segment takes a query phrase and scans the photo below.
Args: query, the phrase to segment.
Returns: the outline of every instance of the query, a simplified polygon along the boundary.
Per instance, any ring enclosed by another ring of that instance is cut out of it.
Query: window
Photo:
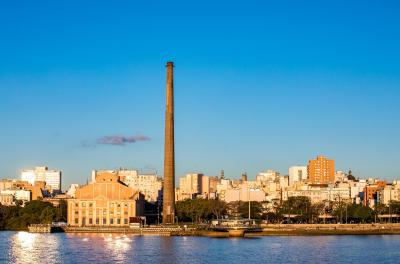
[[[84,217],[82,217],[82,225],[86,225],[86,218]]]
[[[128,224],[128,218],[127,220],[125,217],[124,222],[125,225]]]
[[[79,223],[78,218],[75,218],[75,224],[78,224]]]
[[[76,216],[77,215],[80,213],[77,211],[74,212]]]
[[[93,225],[92,218],[89,218],[89,222],[90,226],[92,223]]]
[[[103,218],[103,225],[106,225],[107,223],[107,219],[105,218]]]
[[[92,207],[93,204],[91,203],[89,203],[89,207]]]
[[[110,221],[111,226],[114,222],[114,219],[112,217],[110,220]]]
[[[117,222],[118,225],[121,224],[121,221],[118,217]]]
[[[96,225],[99,225],[99,218],[96,218]]]
[[[82,202],[82,207],[86,207],[86,203],[84,202]]]

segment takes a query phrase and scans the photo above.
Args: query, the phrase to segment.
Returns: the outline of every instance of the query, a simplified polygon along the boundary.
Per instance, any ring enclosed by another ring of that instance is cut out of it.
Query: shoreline
[[[265,224],[261,225],[261,231],[257,232],[253,232],[251,231],[245,232],[244,237],[280,236],[321,236],[344,235],[400,235],[400,224],[394,224]],[[164,227],[132,229],[131,228],[111,227],[100,228],[86,227],[66,227],[63,231],[69,234],[121,234],[141,236],[193,236],[206,237],[225,238],[229,237],[229,233],[223,231],[188,229],[184,230],[177,227],[173,228]],[[0,230],[3,231],[27,231],[25,230]]]
[[[341,235],[400,235],[400,224],[394,224],[273,224],[261,225],[261,232],[245,232],[244,237],[278,236],[318,236]],[[204,230],[199,230],[193,229],[187,230],[183,230],[167,228],[143,228],[138,230],[132,229],[109,228],[106,230],[93,229],[87,228],[81,228],[65,229],[66,233],[117,233],[130,234],[144,236],[191,236],[214,237],[219,238],[229,237],[229,233],[224,231]]]

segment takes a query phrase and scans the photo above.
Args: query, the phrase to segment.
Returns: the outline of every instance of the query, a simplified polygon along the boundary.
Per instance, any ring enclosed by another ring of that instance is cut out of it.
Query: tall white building
[[[192,173],[188,174],[184,177],[180,178],[180,185],[179,185],[181,193],[192,194],[199,194],[203,193],[202,187],[203,179],[203,174],[195,173]]]
[[[293,185],[295,182],[299,182],[307,179],[308,178],[307,171],[307,167],[305,166],[293,166],[289,168],[289,185]]]
[[[37,182],[41,181],[46,183],[46,187],[52,192],[60,192],[61,190],[61,176],[62,174],[60,170],[49,170],[47,166],[43,166],[39,167],[35,167],[35,169],[26,169],[22,170],[21,175],[21,179],[22,181],[26,181],[33,185]]]

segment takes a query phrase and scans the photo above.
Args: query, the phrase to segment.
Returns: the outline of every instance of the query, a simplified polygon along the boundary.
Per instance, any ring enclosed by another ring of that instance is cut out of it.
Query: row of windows
[[[123,207],[128,207],[128,204],[126,203],[111,203],[110,206],[112,207],[117,206],[115,207],[120,207],[125,206]],[[82,202],[81,205],[82,207],[86,207],[86,202]],[[88,207],[93,207],[93,203],[89,202],[88,205]],[[79,203],[75,203],[75,207],[79,207]]]
[[[88,211],[89,215],[92,215],[93,213],[93,211]],[[76,216],[77,215],[79,214],[79,211],[76,211],[74,212]],[[128,213],[129,212],[125,210],[124,213],[124,215],[127,215]],[[103,215],[107,215],[107,211],[103,211]],[[111,214],[109,215],[113,215],[115,213],[112,211],[108,212]],[[122,213],[119,211],[117,211],[116,214],[119,215]],[[100,215],[101,214],[99,210],[97,213],[97,215]],[[82,211],[82,214],[86,214],[86,211]]]
[[[114,219],[115,218],[111,218],[109,224],[111,225],[116,224],[120,225],[123,221],[123,224],[128,224],[128,219],[126,218],[122,219],[118,218]],[[100,225],[100,220],[104,226],[105,225],[107,224],[107,219],[105,218],[101,218],[103,219],[96,218],[95,220],[95,224],[98,225]],[[86,218],[84,216],[82,219],[82,225],[87,225],[85,224],[92,225],[93,225],[93,218],[89,218],[88,221],[89,222],[86,222]],[[77,218],[75,218],[75,224],[77,224],[79,223],[79,219]]]

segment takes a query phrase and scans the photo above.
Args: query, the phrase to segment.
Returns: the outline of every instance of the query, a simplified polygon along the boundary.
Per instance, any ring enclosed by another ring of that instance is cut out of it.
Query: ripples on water
[[[400,263],[400,236],[309,236],[265,237],[246,239],[226,239],[195,237],[142,237],[126,235],[94,234],[33,234],[25,232],[0,232],[0,263],[85,263],[89,262],[102,263],[237,263],[375,263]]]

